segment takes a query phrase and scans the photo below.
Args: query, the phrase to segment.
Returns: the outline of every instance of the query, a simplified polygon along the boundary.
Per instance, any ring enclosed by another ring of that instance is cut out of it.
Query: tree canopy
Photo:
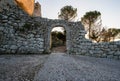
[[[114,41],[116,36],[120,33],[120,29],[111,28],[107,29],[103,28],[98,37],[96,37],[97,42],[107,42]],[[95,40],[95,37],[94,38]]]
[[[100,30],[101,24],[101,16],[100,18],[101,14],[99,11],[88,11],[90,12],[86,12],[86,13],[81,19],[81,21],[85,28],[86,27],[85,29],[89,32],[89,38],[93,38],[90,36],[94,36],[92,35],[96,33],[96,32],[97,31],[92,28],[94,27],[98,27],[96,28],[95,29],[99,28],[97,29]],[[98,22],[97,25],[95,25],[98,20],[99,20],[99,24]],[[98,31],[97,32],[98,34]]]
[[[63,6],[65,7],[61,8],[59,15],[58,13],[58,18],[63,19],[69,21],[73,20],[73,18],[74,20],[77,15],[77,8],[73,8],[72,6]]]

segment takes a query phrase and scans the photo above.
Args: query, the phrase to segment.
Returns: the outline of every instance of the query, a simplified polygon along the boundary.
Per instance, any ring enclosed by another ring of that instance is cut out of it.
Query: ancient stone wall
[[[14,4],[15,6],[14,1],[15,0],[0,0],[0,12],[4,11],[3,10],[3,8],[7,10],[9,10]]]
[[[3,9],[5,10],[0,13],[0,37],[1,35],[0,40],[0,52],[3,53],[40,53],[44,51],[44,38],[43,34],[44,28],[42,28],[41,23],[37,23],[35,18],[30,17],[19,8],[15,6],[12,6],[12,9],[10,10]],[[41,22],[40,20],[39,22]]]
[[[108,43],[109,42],[99,43],[93,43],[89,40],[85,39],[85,35],[86,33],[84,29],[84,28],[80,22],[67,22],[69,21],[55,19],[55,20],[38,17],[30,17],[19,8],[15,6],[11,6],[10,10],[5,9],[4,8],[2,12],[0,12],[0,54],[4,54],[9,53],[20,54],[24,53],[29,54],[42,54],[46,52],[50,52],[50,37],[51,31],[54,27],[59,26],[64,27],[66,31],[67,38],[66,39],[67,53],[70,54],[76,54],[92,56],[109,58],[120,59],[120,41],[116,42],[112,42]]]
[[[1,36],[0,51],[2,53],[35,53],[50,52],[50,37],[52,28],[57,27],[55,26],[60,26],[64,27],[67,31],[67,49],[69,53],[71,42],[72,37],[69,36],[72,35],[72,31],[71,31],[73,26],[76,27],[77,23],[64,21],[65,20],[54,20],[38,17],[30,17],[25,13],[18,7],[16,6],[12,6],[10,10],[2,9],[5,10],[1,12],[0,15],[0,32]],[[78,23],[80,23],[79,21]]]
[[[73,54],[77,54],[91,56],[100,57],[105,58],[109,58],[120,59],[120,41],[112,42],[108,42],[94,43],[91,41],[87,39],[85,39],[85,32],[86,34],[85,30],[81,30],[80,29],[79,34],[80,35],[76,36],[76,39],[73,46],[72,47],[74,48],[72,48],[70,53]]]

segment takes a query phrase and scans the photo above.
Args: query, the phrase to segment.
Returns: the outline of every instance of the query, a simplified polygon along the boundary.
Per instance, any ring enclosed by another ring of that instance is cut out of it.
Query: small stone
[[[16,45],[13,45],[9,48],[13,50],[14,50],[18,48]]]
[[[17,23],[13,23],[13,26],[17,27],[19,25]]]
[[[3,19],[7,19],[9,17],[4,15],[3,18]]]
[[[7,20],[2,20],[2,23],[7,23],[9,21]]]
[[[8,24],[11,24],[13,22],[9,21],[8,20]]]
[[[0,27],[0,30],[3,31],[4,29],[4,27]]]
[[[33,34],[28,34],[30,35],[27,37],[32,38],[35,36]]]

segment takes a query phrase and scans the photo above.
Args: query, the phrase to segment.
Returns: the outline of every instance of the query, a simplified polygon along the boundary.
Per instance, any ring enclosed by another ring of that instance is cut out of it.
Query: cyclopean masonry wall
[[[67,51],[68,54],[76,54],[92,56],[109,58],[120,59],[120,42],[113,42],[107,43],[109,42],[99,43],[93,43],[89,40],[85,39],[85,32],[84,28],[80,22],[70,22],[63,20],[55,20],[38,17],[30,17],[20,9],[19,8],[15,6],[11,6],[11,9],[9,10],[3,9],[2,13],[1,11],[0,14],[0,54],[12,53],[17,54],[42,54],[46,52],[50,53],[50,37],[51,31],[54,27],[59,26],[61,26],[65,28],[67,37],[66,39]]]
[[[26,14],[20,9],[15,6],[12,6],[11,10],[7,11],[9,10],[3,9],[3,12],[0,13],[0,52],[3,53],[42,53],[44,50],[44,38],[43,34],[44,28],[40,26],[41,24],[43,22],[40,21],[38,22],[42,22],[40,23],[34,22],[36,20],[31,17],[30,17]]]
[[[72,47],[74,48],[70,50],[73,51],[69,53],[74,54],[78,54],[90,56],[98,57],[105,58],[109,58],[120,59],[120,41],[112,42],[108,42],[94,43],[89,40],[85,39],[85,37],[84,37],[86,32],[83,30],[79,32],[79,36],[75,38],[77,39],[74,41],[74,45]]]
[[[10,10],[3,9],[3,10],[0,14],[0,47],[0,52],[3,53],[13,53],[17,54],[22,53],[37,53],[50,52],[50,37],[52,28],[56,27],[57,26],[61,26],[65,28],[67,32],[67,49],[69,53],[71,42],[72,37],[74,37],[74,32],[73,35],[71,30],[75,31],[74,30],[75,27],[76,29],[79,25],[80,24],[82,26],[80,23],[81,22],[76,23],[72,22],[68,22],[63,20],[54,20],[38,17],[30,17],[20,9],[18,7],[14,6],[12,6]]]

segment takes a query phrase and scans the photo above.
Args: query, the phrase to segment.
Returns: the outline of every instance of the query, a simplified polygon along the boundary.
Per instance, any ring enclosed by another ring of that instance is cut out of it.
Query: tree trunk
[[[91,21],[89,24],[89,40],[91,36]]]

